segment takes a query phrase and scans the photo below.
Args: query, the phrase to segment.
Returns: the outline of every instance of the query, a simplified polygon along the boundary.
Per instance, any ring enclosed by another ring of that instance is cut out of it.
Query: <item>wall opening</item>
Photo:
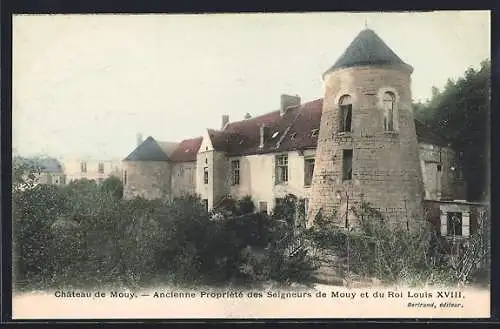
[[[347,95],[345,95],[340,98],[339,103],[339,113],[340,117],[339,123],[340,121],[339,131],[342,132],[350,132],[352,127],[352,103],[351,96]]]
[[[354,150],[351,149],[347,150],[343,150],[343,158],[342,177],[343,181],[350,180],[352,180],[352,163],[353,151]]]
[[[276,184],[288,182],[288,155],[281,155],[276,157]]]
[[[394,94],[390,92],[385,92],[383,97],[384,115],[384,130],[387,131],[394,131],[394,116],[395,98]]]
[[[314,158],[304,159],[304,186],[310,186],[312,182],[313,174],[314,170],[315,160]]]
[[[232,162],[231,160],[232,176],[232,185],[239,185],[240,183],[240,161],[238,160],[233,160]]]
[[[209,182],[209,178],[208,167],[204,167],[204,184],[208,184]]]
[[[267,206],[267,202],[263,201],[260,201],[259,204],[259,212],[264,213],[266,213],[267,215],[268,210]]]
[[[447,235],[450,236],[462,236],[462,228],[463,230],[462,221],[462,213],[460,212],[447,212]]]

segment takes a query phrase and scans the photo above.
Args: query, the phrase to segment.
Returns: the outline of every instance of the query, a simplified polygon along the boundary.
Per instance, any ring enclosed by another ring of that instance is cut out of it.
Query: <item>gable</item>
[[[199,148],[198,152],[213,151],[214,149],[210,136],[208,128],[204,133],[202,137],[202,141]]]

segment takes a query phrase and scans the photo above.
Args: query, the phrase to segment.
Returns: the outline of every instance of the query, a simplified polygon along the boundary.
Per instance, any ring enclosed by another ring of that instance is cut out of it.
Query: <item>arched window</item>
[[[340,98],[339,103],[339,114],[340,118],[339,123],[340,121],[339,130],[341,132],[350,132],[351,130],[352,116],[352,103],[351,96],[347,95],[345,95]]]
[[[395,97],[393,93],[389,92],[385,92],[383,97],[384,119],[384,130],[387,131],[394,131],[394,115],[395,101]]]

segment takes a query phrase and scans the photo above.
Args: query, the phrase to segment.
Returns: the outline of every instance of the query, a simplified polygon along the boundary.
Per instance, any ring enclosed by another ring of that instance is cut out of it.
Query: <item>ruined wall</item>
[[[308,220],[310,226],[319,209],[325,215],[331,213],[334,209],[338,209],[337,224],[344,226],[343,219],[348,208],[347,199],[351,209],[363,200],[367,201],[375,208],[381,211],[385,218],[392,223],[406,223],[408,218],[411,226],[419,226],[422,218],[421,201],[423,197],[423,185],[414,119],[411,107],[410,71],[396,66],[383,67],[360,66],[351,68],[341,69],[331,72],[325,76],[324,91],[324,100],[312,187],[312,195],[309,204]],[[352,99],[352,132],[343,133],[338,132],[339,120],[339,98],[344,95],[350,95]],[[394,132],[385,132],[383,122],[383,105],[382,98],[385,91],[389,91],[396,95],[396,106],[394,114]],[[342,182],[342,153],[344,149],[353,149],[352,180]],[[350,225],[356,225],[353,214],[349,213]],[[340,201],[335,197],[338,190],[343,197]]]
[[[424,143],[420,143],[420,159],[425,192],[425,200],[448,200],[465,199],[464,181],[460,177],[459,169],[457,162],[456,152],[452,148]]]
[[[171,182],[172,194],[175,197],[185,195],[191,195],[196,193],[196,161],[186,162],[174,163],[172,167],[172,178]]]
[[[123,161],[123,174],[126,175],[126,183],[124,180],[124,199],[131,199],[138,196],[148,199],[155,199],[165,197],[171,194],[171,163],[164,161]]]

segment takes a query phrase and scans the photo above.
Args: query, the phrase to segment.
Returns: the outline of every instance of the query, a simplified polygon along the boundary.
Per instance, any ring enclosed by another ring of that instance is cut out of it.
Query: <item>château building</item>
[[[339,225],[344,225],[344,221],[353,219],[348,207],[366,200],[390,221],[412,220],[423,216],[422,200],[453,200],[465,198],[465,185],[461,175],[460,159],[447,140],[414,119],[411,100],[411,75],[414,69],[398,57],[373,30],[365,29],[355,38],[335,64],[323,74],[324,98],[303,102],[298,95],[281,95],[280,108],[270,112],[262,108],[262,114],[254,117],[246,116],[243,120],[231,121],[227,115],[223,115],[220,129],[207,129],[198,136],[178,142],[165,142],[149,137],[141,143],[123,161],[124,198],[140,196],[149,199],[194,194],[199,194],[210,211],[228,197],[238,199],[250,195],[258,211],[270,212],[279,200],[292,193],[304,203],[309,224],[313,224],[315,216],[320,212],[326,215],[334,209],[338,209],[337,220]]]

